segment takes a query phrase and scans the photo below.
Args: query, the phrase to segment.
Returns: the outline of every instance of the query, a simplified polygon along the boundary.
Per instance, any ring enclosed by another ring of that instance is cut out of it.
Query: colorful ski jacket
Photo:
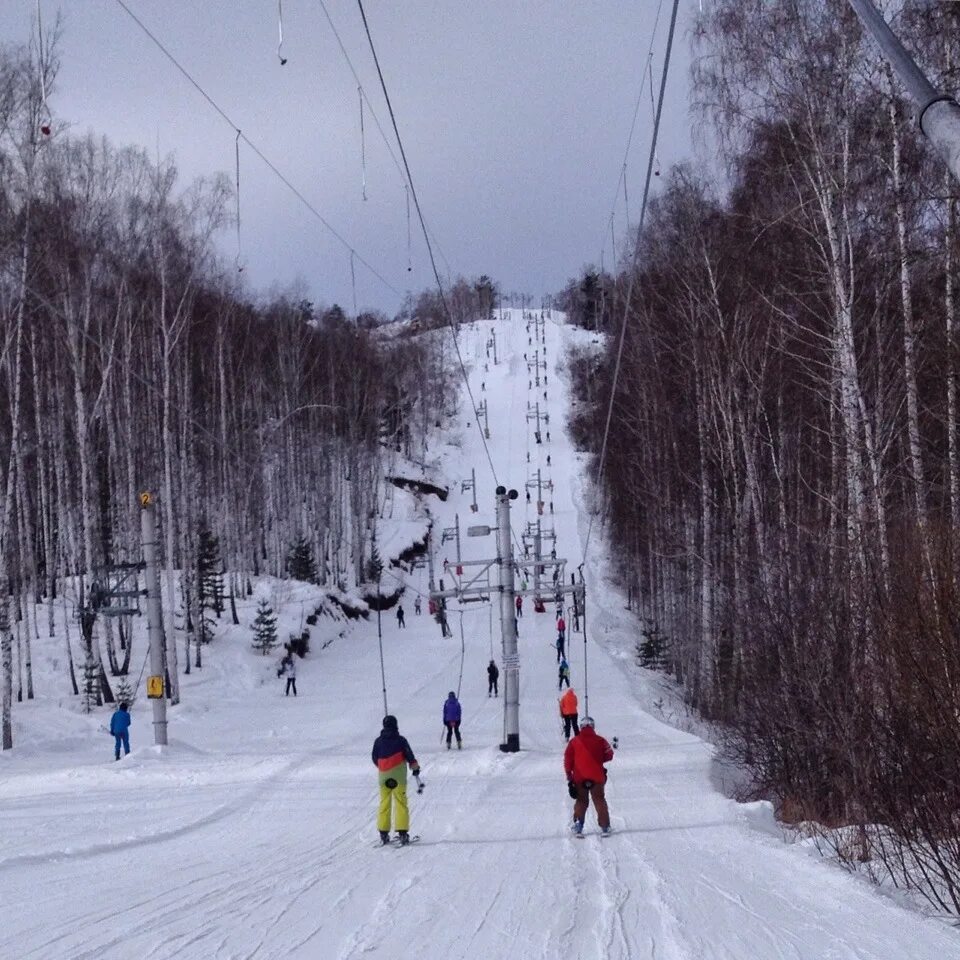
[[[443,710],[443,723],[447,724],[461,721],[461,706],[456,697],[448,697],[444,703]]]
[[[129,729],[131,722],[130,714],[125,710],[117,709],[111,717],[110,726],[110,733],[116,736],[126,733]]]
[[[568,688],[559,701],[561,715],[567,716],[571,715],[576,716],[578,712],[578,700],[573,688]]]
[[[613,749],[605,739],[596,734],[592,727],[583,727],[578,735],[571,739],[566,748],[564,756],[564,766],[567,779],[579,784],[587,780],[597,783],[606,783],[607,773],[603,764],[611,761],[614,756]]]
[[[378,769],[378,779],[382,786],[388,778],[394,780],[396,785],[406,784],[407,764],[414,774],[419,773],[419,765],[407,740],[397,730],[384,728],[374,743],[372,751],[372,760]]]

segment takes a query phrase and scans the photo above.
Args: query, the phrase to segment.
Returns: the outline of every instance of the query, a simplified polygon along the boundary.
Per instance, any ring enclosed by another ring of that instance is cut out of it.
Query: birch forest
[[[246,292],[236,264],[217,255],[217,232],[233,226],[231,185],[223,175],[181,184],[173,160],[153,161],[145,151],[58,129],[45,108],[56,79],[56,45],[0,48],[0,575],[4,749],[11,746],[11,709],[34,696],[31,640],[58,632],[75,695],[92,675],[95,701],[109,701],[131,664],[124,623],[80,614],[91,607],[91,586],[103,566],[141,560],[138,492],[151,490],[159,504],[169,695],[177,703],[179,674],[202,666],[201,644],[191,636],[204,615],[197,608],[198,550],[218,558],[227,591],[236,595],[254,574],[287,575],[291,548],[308,549],[320,583],[348,589],[365,580],[387,458],[424,459],[441,411],[450,405],[450,335],[425,322],[425,333],[393,332],[376,313],[350,319],[340,307],[320,308],[293,294],[256,299]],[[433,305],[428,295],[408,298],[403,315],[413,319]],[[481,302],[475,287],[460,281],[461,304],[466,315]]]
[[[694,78],[705,138],[725,162],[720,182],[689,165],[663,171],[661,191],[649,209],[635,262],[623,260],[614,274],[588,269],[562,292],[571,321],[609,333],[603,345],[570,357],[579,399],[576,433],[583,447],[599,453],[624,317],[625,338],[598,507],[623,583],[641,619],[638,659],[673,674],[690,704],[719,727],[729,752],[752,772],[752,794],[775,799],[783,819],[811,824],[847,860],[865,865],[882,879],[918,890],[939,907],[960,913],[960,462],[957,385],[958,185],[919,134],[911,107],[846,3],[839,0],[710,0],[698,24]],[[960,77],[960,6],[907,2],[886,13],[938,88],[956,91]]]

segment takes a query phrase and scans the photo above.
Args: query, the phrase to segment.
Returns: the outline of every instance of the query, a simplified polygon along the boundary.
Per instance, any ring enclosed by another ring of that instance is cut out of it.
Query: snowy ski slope
[[[76,718],[49,702],[23,705],[27,731],[0,770],[0,959],[275,958],[346,960],[357,958],[612,960],[656,958],[702,960],[919,960],[960,957],[960,938],[946,925],[903,908],[874,888],[776,836],[764,805],[737,805],[710,786],[711,746],[656,720],[640,707],[630,624],[593,564],[588,566],[590,710],[602,735],[621,738],[608,790],[615,836],[601,841],[590,811],[585,841],[572,839],[562,764],[552,606],[536,617],[528,601],[520,624],[522,752],[501,754],[502,700],[487,699],[485,668],[492,651],[499,663],[499,631],[485,606],[471,604],[462,615],[466,649],[462,686],[464,750],[448,752],[440,743],[442,702],[460,676],[459,614],[451,612],[452,639],[443,639],[426,612],[414,616],[412,591],[405,594],[406,631],[389,611],[383,618],[389,704],[421,762],[427,790],[411,799],[412,828],[423,840],[409,849],[375,848],[376,778],[369,754],[383,712],[375,621],[361,625],[299,665],[299,698],[284,698],[279,682],[239,636],[214,643],[202,673],[191,677],[171,723],[172,748],[162,757],[149,746],[149,710],[142,700],[134,712],[133,755],[114,765],[104,734],[76,735]],[[460,340],[476,399],[489,402],[492,454],[499,482],[522,492],[513,515],[517,536],[537,511],[525,502],[524,485],[538,465],[552,482],[558,554],[579,564],[584,523],[578,512],[582,463],[564,436],[565,388],[557,369],[565,340],[584,335],[562,327],[556,314],[545,324],[549,385],[530,392],[523,352],[531,350],[520,311],[505,311],[505,319],[465,329]],[[493,522],[493,480],[467,400],[443,456],[452,494],[445,504],[430,498],[437,527]],[[550,413],[551,443],[535,446],[526,405],[537,398]],[[573,687],[582,694],[583,636],[570,634]],[[480,512],[472,515],[458,484],[476,467]],[[491,537],[463,540],[465,559],[494,555]],[[483,371],[490,328],[495,328],[500,363]],[[425,569],[410,575],[410,588],[426,591]],[[438,547],[438,560],[455,557],[452,542]]]

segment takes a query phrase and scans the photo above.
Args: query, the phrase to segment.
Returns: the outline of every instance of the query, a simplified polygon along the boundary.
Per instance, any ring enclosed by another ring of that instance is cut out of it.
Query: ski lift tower
[[[478,570],[468,578],[464,576],[450,589],[431,590],[430,599],[437,606],[451,596],[463,602],[473,596],[499,594],[502,638],[502,658],[505,676],[504,719],[504,741],[499,745],[503,752],[518,752],[520,748],[519,713],[519,675],[520,661],[517,642],[517,627],[515,606],[516,596],[536,596],[536,591],[524,588],[517,591],[515,581],[516,560],[513,554],[510,514],[511,502],[517,499],[518,492],[499,485],[496,490],[496,527],[477,525],[468,528],[467,535],[473,537],[487,536],[495,530],[497,537],[497,555],[493,558],[460,562],[459,570]],[[562,578],[555,577],[557,597],[572,595],[582,605],[584,594],[584,583],[563,585]],[[549,567],[563,569],[567,560],[556,558],[554,548],[549,559],[540,557],[538,565],[543,572]],[[489,570],[496,565],[499,571],[496,587],[490,583]],[[553,531],[541,531],[541,536],[556,538]]]

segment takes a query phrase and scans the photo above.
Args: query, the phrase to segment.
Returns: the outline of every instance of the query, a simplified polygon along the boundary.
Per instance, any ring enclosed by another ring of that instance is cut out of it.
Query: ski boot
[[[606,826],[601,829],[601,836],[610,836],[612,831],[610,826]]]
[[[398,836],[398,841],[401,846],[409,844],[410,840],[408,831],[399,831]]]
[[[457,741],[457,746],[458,750],[462,749],[462,741],[460,740]]]
[[[390,842],[390,835],[388,831],[380,831],[379,833],[381,845],[388,845]]]
[[[573,819],[572,829],[575,835],[582,836],[582,833],[584,824],[582,820]]]

